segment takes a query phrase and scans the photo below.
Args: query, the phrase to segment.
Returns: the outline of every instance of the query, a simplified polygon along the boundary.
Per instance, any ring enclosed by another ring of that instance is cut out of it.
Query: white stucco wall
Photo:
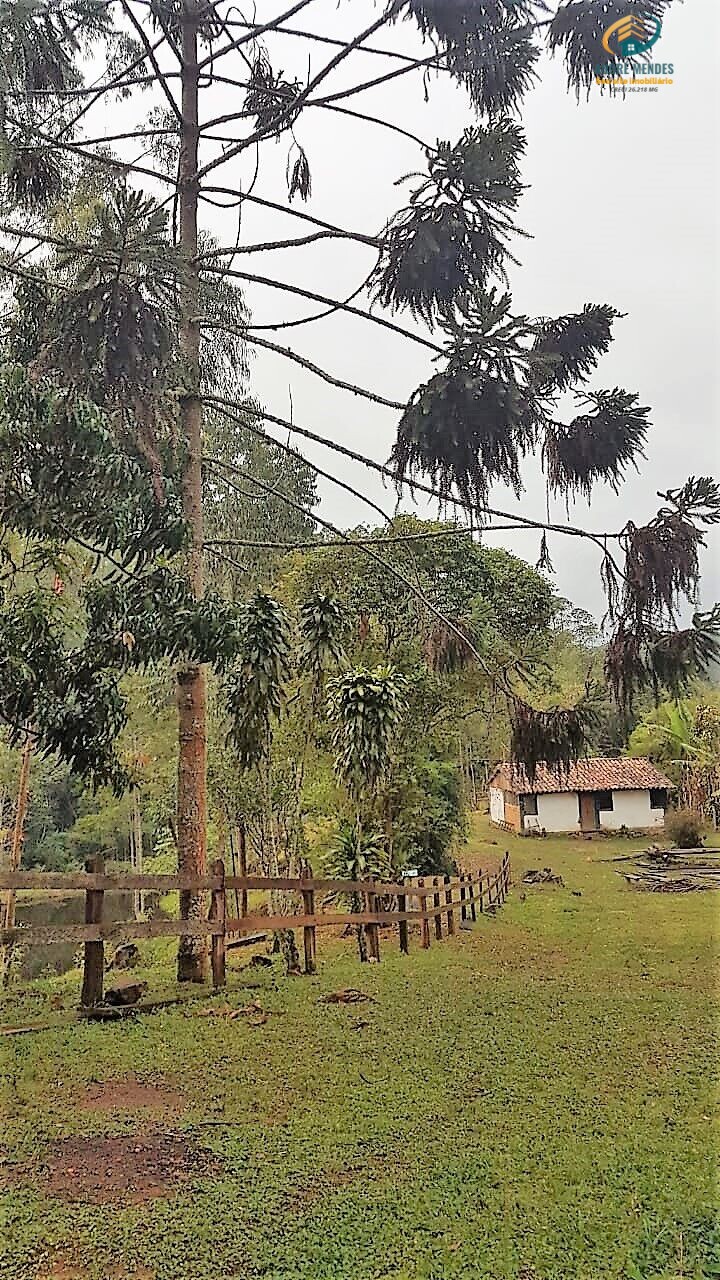
[[[577,830],[579,825],[578,797],[576,792],[553,794],[541,794],[537,796],[538,806],[538,812],[537,819],[526,818],[526,826],[539,827],[548,831],[556,831],[560,832]]]
[[[600,812],[600,826],[615,831],[622,827],[646,829],[660,828],[664,825],[665,815],[664,809],[650,809],[650,790],[622,790],[613,792],[613,810]]]
[[[504,821],[504,796],[502,790],[494,787],[490,787],[489,792],[489,805],[491,821],[500,823]]]

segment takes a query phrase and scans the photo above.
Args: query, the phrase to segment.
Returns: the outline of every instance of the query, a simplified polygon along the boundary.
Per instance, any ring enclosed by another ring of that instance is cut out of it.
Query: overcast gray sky
[[[621,528],[628,518],[643,521],[657,508],[656,490],[680,484],[690,474],[717,474],[718,383],[717,177],[718,173],[718,0],[675,0],[652,58],[674,64],[674,84],[612,100],[594,90],[588,103],[568,94],[561,59],[543,59],[541,83],[525,100],[522,122],[527,133],[526,184],[518,219],[533,239],[518,241],[511,279],[515,311],[537,316],[579,310],[585,302],[608,302],[628,315],[616,325],[616,341],[589,386],[624,386],[653,408],[647,460],[616,496],[608,487],[597,488],[590,508],[582,501],[571,509],[571,520],[597,530]],[[383,128],[320,109],[307,109],[295,129],[310,158],[314,190],[308,205],[294,205],[338,225],[374,235],[405,198],[395,179],[424,165],[420,147]],[[328,386],[282,357],[259,351],[252,361],[251,389],[269,411],[287,418],[291,393],[295,422],[386,462],[394,437],[398,414]],[[306,326],[268,335],[342,377],[402,401],[433,371],[429,351],[361,319],[336,315]],[[422,73],[415,71],[346,103],[399,124],[430,141],[456,139],[475,116],[465,93],[444,76],[431,78],[426,103]],[[337,240],[298,249],[236,258],[236,266],[342,298],[356,288],[375,260],[374,250]],[[595,553],[590,546],[555,534],[550,540],[559,590],[599,616],[603,607]],[[382,11],[370,0],[314,0],[294,22],[310,30],[342,38],[358,33]],[[333,50],[275,33],[267,38],[272,63],[301,79],[320,70]],[[255,323],[269,323],[314,313],[317,304],[251,284],[245,290]],[[377,476],[321,448],[301,444],[308,457],[347,479],[391,511],[396,497]],[[241,240],[246,243],[303,234],[310,228],[291,217],[245,204]],[[284,201],[287,139],[263,145],[256,193]],[[321,482],[322,515],[346,528],[364,520],[377,521],[369,509],[329,483]],[[323,93],[381,74],[396,64],[357,51],[323,84]],[[537,466],[530,460],[522,511],[537,518],[545,513],[545,492]],[[406,21],[372,38],[372,43],[411,52],[418,47],[417,29]],[[236,217],[205,206],[206,226],[225,244],[235,240]],[[247,154],[217,171],[222,186],[246,185],[254,160]],[[720,596],[717,538],[705,558],[704,605]],[[221,86],[205,96],[202,113],[205,120],[237,105],[230,89]],[[524,532],[505,544],[534,561],[538,536]],[[287,7],[274,0],[256,5],[260,22]],[[498,487],[492,494],[495,505],[512,507],[515,498]],[[564,503],[555,503],[553,518],[565,519]]]

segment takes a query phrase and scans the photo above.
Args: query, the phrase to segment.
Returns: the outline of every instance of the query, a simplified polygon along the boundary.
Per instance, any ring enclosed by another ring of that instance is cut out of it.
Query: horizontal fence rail
[[[68,943],[84,944],[82,1006],[93,1007],[103,1002],[104,943],[160,937],[194,936],[210,938],[213,983],[217,987],[225,983],[226,951],[247,935],[297,929],[303,929],[305,971],[313,973],[316,966],[316,929],[326,927],[360,928],[365,931],[369,958],[380,960],[380,928],[397,926],[401,952],[409,951],[409,924],[419,924],[422,948],[431,946],[431,921],[436,940],[455,934],[457,913],[462,922],[475,922],[478,913],[493,910],[504,902],[510,886],[510,856],[506,852],[497,868],[463,873],[454,877],[414,877],[395,882],[371,878],[360,881],[315,877],[307,863],[300,877],[227,876],[222,860],[213,862],[210,875],[171,875],[107,874],[101,857],[89,860],[83,873],[15,872],[0,873],[0,891],[46,890],[85,893],[85,924],[0,928],[0,940],[5,946]],[[105,894],[141,889],[164,892],[183,891],[210,892],[208,919],[160,919],[108,922],[103,920]],[[232,892],[234,905],[250,891],[294,894],[301,910],[270,914],[259,912],[230,915],[228,894]],[[364,908],[353,912],[334,909],[332,899],[350,895],[360,899]]]

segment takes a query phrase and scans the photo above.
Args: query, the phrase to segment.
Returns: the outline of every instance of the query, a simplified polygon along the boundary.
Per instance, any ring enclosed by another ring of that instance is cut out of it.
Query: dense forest
[[[366,800],[366,829],[382,833],[379,843],[394,872],[415,866],[422,872],[446,871],[462,843],[468,812],[485,804],[487,769],[508,755],[511,731],[507,707],[490,678],[451,643],[410,589],[402,590],[393,576],[314,528],[310,517],[301,526],[285,508],[268,512],[248,495],[216,515],[219,527],[253,528],[252,591],[268,592],[286,610],[292,658],[267,757],[243,769],[216,686],[210,695],[209,843],[212,854],[231,857],[243,832],[250,864],[268,869],[271,843],[277,844],[280,866],[290,867],[306,856],[332,866],[339,833],[352,818],[352,802],[336,773],[330,721],[299,660],[303,602],[332,597],[340,614],[341,660],[351,670],[390,667],[406,677],[405,708],[392,759],[378,793]],[[518,683],[539,707],[574,703],[590,680],[600,689],[606,647],[592,618],[557,595],[550,575],[499,549],[489,548],[446,523],[404,515],[382,528],[355,528],[351,537],[382,545],[395,536],[394,564],[410,573],[430,601],[464,619],[488,656],[515,672]],[[148,673],[128,673],[121,683],[129,714],[117,744],[130,783],[118,793],[108,786],[91,789],[66,764],[50,756],[31,755],[23,865],[63,871],[100,852],[109,860],[132,861],[138,834],[146,865],[173,867],[176,861],[177,728],[171,665],[164,662]],[[609,694],[598,693],[588,750],[594,753],[650,755],[680,783],[683,762],[713,765],[720,733],[720,696],[713,686],[697,682],[691,696],[656,704],[649,696],[637,704],[631,718],[621,718]],[[0,749],[0,838],[5,856],[9,854],[23,751],[8,744],[6,733]],[[282,469],[283,483],[314,493],[313,479],[297,460],[294,476],[268,443],[255,457],[270,478]],[[218,562],[217,586],[240,599],[249,588],[247,575]],[[294,550],[271,549],[279,540]]]

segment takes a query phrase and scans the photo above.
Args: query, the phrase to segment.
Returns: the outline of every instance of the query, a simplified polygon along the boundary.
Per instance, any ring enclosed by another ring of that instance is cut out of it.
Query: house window
[[[654,788],[650,790],[650,809],[660,809],[665,810],[667,806],[667,793],[665,788]]]
[[[538,816],[538,803],[537,796],[533,794],[527,794],[522,797],[522,809],[525,816]]]
[[[595,796],[595,805],[597,812],[612,811],[614,807],[612,791],[598,791]]]

